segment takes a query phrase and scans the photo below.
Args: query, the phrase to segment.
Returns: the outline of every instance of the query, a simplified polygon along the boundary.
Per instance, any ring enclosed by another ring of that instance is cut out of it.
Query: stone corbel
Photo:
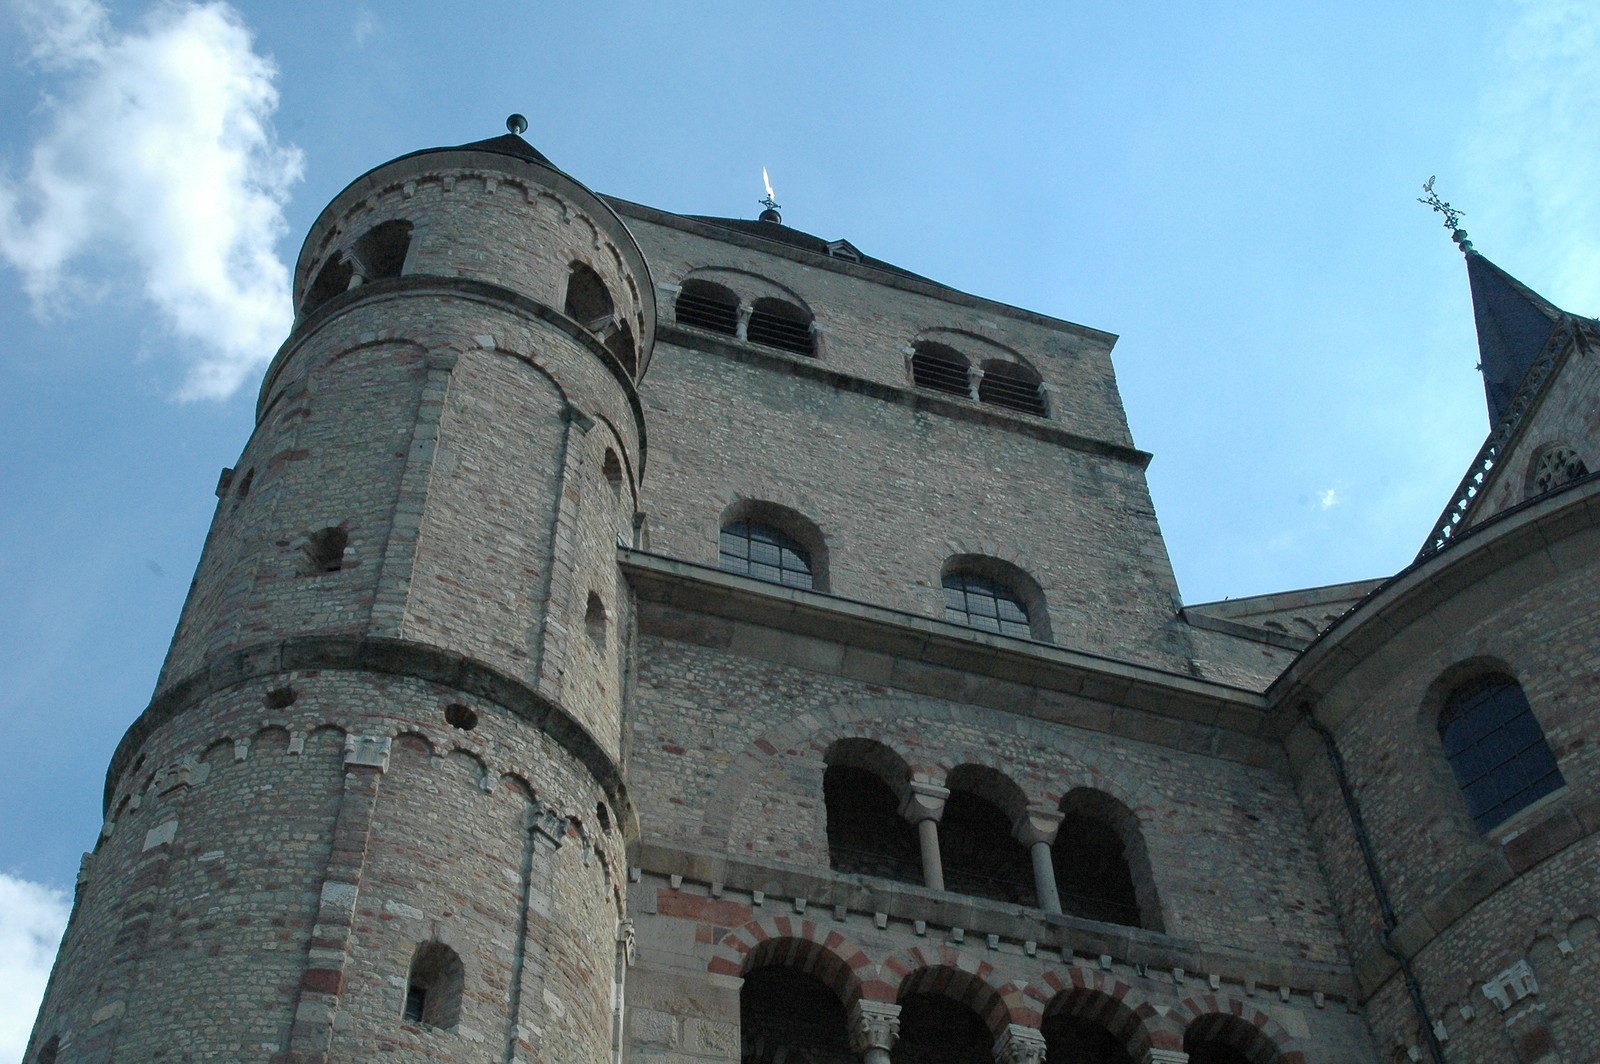
[[[1018,821],[1014,830],[1014,838],[1025,846],[1030,847],[1038,843],[1052,846],[1065,815],[1058,809],[1047,807],[1029,807]]]

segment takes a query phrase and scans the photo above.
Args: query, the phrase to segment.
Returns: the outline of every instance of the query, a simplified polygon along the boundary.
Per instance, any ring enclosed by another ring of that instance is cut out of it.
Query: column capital
[[[1187,1064],[1190,1055],[1181,1050],[1158,1048],[1148,1048],[1141,1059],[1139,1064]]]
[[[1064,817],[1063,813],[1058,809],[1049,807],[1036,807],[1030,806],[1017,821],[1014,830],[1014,837],[1024,845],[1031,846],[1041,842],[1049,845],[1053,843]]]
[[[874,1049],[887,1052],[892,1049],[898,1037],[901,1005],[860,999],[850,1009],[850,1043],[853,1052],[863,1055]]]
[[[1035,1028],[1011,1023],[995,1044],[995,1059],[998,1064],[1041,1064],[1045,1061],[1046,1043],[1042,1032]]]
[[[907,793],[901,804],[899,812],[906,819],[914,823],[929,820],[937,821],[941,818],[950,790],[946,787],[915,781],[909,784]]]

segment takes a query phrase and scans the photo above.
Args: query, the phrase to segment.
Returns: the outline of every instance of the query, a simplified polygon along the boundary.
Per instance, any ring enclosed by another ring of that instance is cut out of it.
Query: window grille
[[[811,557],[808,552],[795,540],[777,529],[746,521],[729,523],[722,529],[719,542],[719,567],[728,571],[787,586],[810,589],[814,586]]]
[[[912,359],[912,370],[913,382],[916,386],[963,396],[970,396],[970,368],[965,358],[952,349],[939,344],[921,343],[915,347]]]
[[[1535,468],[1532,495],[1542,494],[1587,475],[1588,471],[1584,462],[1574,449],[1559,447],[1545,452],[1539,459]]]
[[[1032,629],[1027,611],[1017,594],[999,582],[976,574],[956,572],[943,577],[945,607],[945,620],[982,630],[1024,638],[1033,638]]]
[[[706,282],[689,281],[685,283],[675,303],[678,324],[732,336],[736,335],[739,312],[739,299],[726,288]]]
[[[1018,411],[1030,415],[1042,417],[1047,413],[1038,380],[1030,376],[1021,367],[1004,363],[991,362],[984,367],[984,373],[979,385],[979,401]]]
[[[755,302],[747,328],[747,337],[751,342],[807,356],[814,356],[815,351],[810,319],[799,308],[775,299],[762,299]]]
[[[1531,803],[1565,785],[1550,748],[1519,684],[1505,676],[1492,676],[1458,687],[1450,696],[1438,723],[1444,750],[1478,830],[1487,831]]]

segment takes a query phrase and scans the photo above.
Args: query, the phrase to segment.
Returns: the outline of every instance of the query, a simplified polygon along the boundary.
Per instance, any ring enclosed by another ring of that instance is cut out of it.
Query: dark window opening
[[[614,492],[620,493],[623,486],[623,473],[620,461],[615,451],[607,447],[602,466],[602,474]]]
[[[676,316],[678,324],[698,328],[731,336],[736,335],[739,313],[739,299],[733,292],[723,286],[700,280],[689,280],[684,282],[676,303]]]
[[[605,605],[597,593],[589,592],[585,614],[585,629],[589,638],[598,647],[603,649],[606,645],[607,629],[607,615]]]
[[[993,1036],[979,1015],[969,1007],[950,998],[934,994],[910,994],[901,1000],[900,1033],[891,1054],[892,1064],[993,1064]]]
[[[815,351],[810,318],[802,309],[777,299],[763,298],[755,301],[747,328],[747,337],[751,342],[807,356],[814,356]]]
[[[1019,595],[998,581],[972,573],[954,572],[945,576],[942,581],[945,607],[944,620],[986,631],[1032,639],[1033,633],[1028,612]]]
[[[36,1064],[56,1064],[59,1056],[60,1046],[59,1036],[53,1036],[42,1045],[35,1057]]]
[[[752,1064],[859,1064],[860,1058],[850,1050],[848,1016],[836,993],[816,977],[791,968],[772,966],[757,969],[746,976],[740,992],[741,1063]]]
[[[411,242],[412,224],[406,221],[392,220],[380,224],[363,235],[354,246],[352,255],[361,268],[360,273],[366,281],[373,281],[401,276]]]
[[[1070,915],[1133,927],[1141,926],[1140,910],[1122,839],[1113,826],[1096,817],[1068,812],[1060,825],[1052,851],[1052,859],[1063,910]]]
[[[602,831],[611,831],[611,818],[607,807],[605,803],[602,801],[597,803],[596,810],[596,816]]]
[[[1134,1058],[1122,1042],[1102,1026],[1087,1019],[1066,1014],[1057,1014],[1046,1018],[1041,1029],[1046,1041],[1045,1059],[1052,1064],[1136,1064]]]
[[[306,559],[306,572],[311,575],[338,572],[343,568],[349,544],[348,533],[343,529],[335,526],[322,529],[310,535],[304,548]]]
[[[892,787],[871,770],[848,765],[830,765],[824,773],[824,789],[830,868],[845,874],[864,874],[920,885],[923,881],[917,829],[898,812],[899,802]]]
[[[606,324],[614,313],[614,302],[604,282],[593,269],[582,263],[573,263],[569,277],[564,308],[566,315],[592,331],[600,328]]]
[[[436,1028],[450,1028],[459,1024],[464,978],[461,962],[455,951],[442,943],[428,942],[418,947],[410,967],[402,1015],[406,1021]]]
[[[251,467],[241,480],[236,490],[236,497],[241,500],[247,498],[253,485],[255,470]]]
[[[940,849],[946,887],[949,891],[1031,906],[1036,902],[1030,854],[1012,835],[1012,820],[1000,809],[987,800],[969,792],[952,789],[939,822]]]
[[[1482,678],[1456,688],[1449,696],[1439,720],[1439,730],[1444,750],[1473,819],[1480,832],[1489,830],[1529,804],[1565,785],[1553,754],[1519,684],[1508,677],[1497,675]]]
[[[814,586],[811,555],[799,542],[775,528],[747,521],[737,521],[724,526],[719,537],[719,567],[728,571],[787,586],[809,589]]]
[[[1024,367],[1013,363],[992,361],[984,365],[979,387],[979,401],[1040,417],[1045,416],[1046,410],[1039,379]]]
[[[302,314],[308,314],[324,303],[348,290],[354,275],[353,263],[341,253],[335,253],[322,267],[307,294],[302,307]]]
[[[621,322],[615,332],[605,340],[604,345],[623,367],[630,379],[637,376],[637,360],[632,330],[626,322]]]
[[[1221,1043],[1208,1041],[1195,1043],[1194,1048],[1187,1050],[1189,1054],[1189,1064],[1251,1064],[1250,1058],[1243,1052],[1231,1046]]]
[[[1277,1048],[1257,1026],[1235,1015],[1214,1013],[1198,1017],[1191,1021],[1185,1032],[1184,1049],[1189,1055],[1190,1064],[1278,1064],[1281,1058]]]
[[[452,703],[445,708],[445,717],[448,724],[453,727],[462,730],[473,730],[478,722],[478,714],[464,704]]]
[[[952,348],[944,345],[930,342],[921,342],[915,345],[911,363],[913,383],[917,386],[970,398],[970,367],[966,358]]]

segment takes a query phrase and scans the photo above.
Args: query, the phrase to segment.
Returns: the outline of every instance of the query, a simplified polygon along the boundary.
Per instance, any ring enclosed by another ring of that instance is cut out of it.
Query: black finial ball
[[[506,120],[505,126],[512,134],[520,135],[526,131],[528,127],[528,121],[525,116],[519,113],[512,113]]]

